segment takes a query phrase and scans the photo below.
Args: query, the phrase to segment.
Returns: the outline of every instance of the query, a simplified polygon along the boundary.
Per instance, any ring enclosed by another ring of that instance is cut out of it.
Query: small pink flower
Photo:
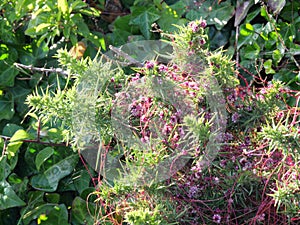
[[[208,25],[207,24],[206,20],[202,20],[200,24],[201,27],[204,28]]]
[[[213,217],[213,222],[216,223],[220,224],[221,222],[221,218],[220,214],[214,214]]]
[[[145,66],[147,69],[151,69],[154,68],[154,62],[150,61],[146,62]]]

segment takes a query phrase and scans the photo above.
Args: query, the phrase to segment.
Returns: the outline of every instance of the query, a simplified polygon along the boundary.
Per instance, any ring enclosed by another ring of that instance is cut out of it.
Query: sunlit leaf
[[[270,59],[268,60],[266,60],[263,65],[264,65],[264,67],[266,74],[275,74],[275,70],[273,69],[272,68],[272,60]]]
[[[40,170],[41,165],[50,157],[53,155],[54,151],[54,149],[50,147],[47,147],[45,148],[38,153],[36,157],[35,162],[37,169]]]

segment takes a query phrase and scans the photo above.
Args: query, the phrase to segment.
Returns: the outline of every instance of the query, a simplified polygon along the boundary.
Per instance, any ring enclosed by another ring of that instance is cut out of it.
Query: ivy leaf
[[[0,210],[4,210],[5,209],[14,207],[18,207],[26,205],[26,203],[17,196],[13,189],[7,181],[3,180],[4,181],[0,181]]]
[[[5,136],[12,137],[16,131],[21,130],[19,129],[23,129],[24,128],[20,126],[15,124],[8,123],[8,125],[7,123],[3,129],[2,134]]]
[[[140,13],[136,16],[130,20],[130,25],[137,25],[140,29],[141,33],[145,36],[146,39],[150,39],[151,37],[151,25],[161,17],[159,12],[158,11],[155,7],[151,7],[147,8],[148,7],[143,7],[143,10],[141,9],[138,10],[142,12]],[[137,7],[132,7],[133,8],[131,8],[133,16],[135,14],[134,11],[135,11]],[[140,7],[138,7],[138,8],[142,8]]]
[[[210,1],[205,1],[200,7],[200,8],[196,10],[192,10],[187,13],[186,18],[192,20],[200,19],[201,18],[206,20],[208,25],[215,25],[218,30],[221,30],[233,16],[235,10],[233,5],[231,5],[230,1],[221,2],[220,4],[215,3],[214,5],[210,5],[213,3]]]
[[[265,61],[263,65],[264,65],[264,67],[266,74],[275,74],[276,73],[275,70],[272,69],[272,60],[270,59],[266,61]]]
[[[0,62],[0,67],[3,69],[1,73],[0,74],[0,87],[10,87],[14,86],[15,78],[19,73],[19,71],[12,65],[8,67],[5,64],[1,63]]]
[[[93,219],[91,216],[90,212],[94,212],[96,208],[95,205],[96,204],[88,203],[88,210],[87,207],[87,201],[79,197],[76,197],[73,202],[72,205],[72,214],[71,212],[72,217],[72,221],[76,221],[78,224],[82,224],[84,223],[89,224],[93,224]]]
[[[78,161],[78,155],[72,155],[62,160],[48,169],[42,174],[40,174],[33,176],[31,180],[31,184],[35,189],[50,192],[52,192],[56,190],[58,185],[58,182],[63,178],[71,173],[75,167]]]
[[[165,5],[164,4],[163,9],[160,19],[159,18],[158,23],[161,29],[165,31],[173,32],[178,29],[177,27],[173,26],[175,24],[181,26],[182,26],[187,23],[185,19],[181,19],[177,13],[178,12],[171,7],[167,5]]]
[[[54,151],[54,149],[50,147],[47,147],[45,148],[38,153],[36,157],[35,162],[37,169],[38,170],[40,170],[41,165],[50,157],[53,155]]]
[[[4,119],[9,120],[12,118],[15,112],[14,109],[13,101],[7,99],[7,98],[0,96],[0,121]]]

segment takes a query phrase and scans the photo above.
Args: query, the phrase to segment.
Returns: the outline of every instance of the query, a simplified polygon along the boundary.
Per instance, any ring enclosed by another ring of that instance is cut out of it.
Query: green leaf
[[[60,200],[60,195],[57,193],[45,193],[45,197],[44,195],[46,201],[49,203],[53,203],[58,204]]]
[[[279,65],[278,64],[281,60],[284,55],[282,54],[281,54],[280,50],[277,49],[273,51],[272,56],[273,59],[275,63],[275,65]]]
[[[177,11],[173,9],[169,6],[168,5],[164,5],[163,11],[161,12],[161,16],[158,21],[159,27],[164,31],[173,32],[177,30],[178,28],[172,25],[174,25],[175,24],[181,26],[187,23],[185,19],[181,19],[177,13]]]
[[[127,16],[117,17],[117,18],[114,22],[114,29],[118,29],[126,31],[130,33],[135,34],[139,32],[139,30],[138,26],[129,25],[130,21],[132,16],[130,15],[125,15]]]
[[[51,192],[55,191],[57,189],[58,183],[61,179],[68,175],[72,172],[78,161],[78,155],[72,155],[62,160],[48,169],[42,174],[39,174],[32,177],[31,182],[32,185],[35,189],[40,190]]]
[[[66,14],[68,11],[68,5],[67,0],[57,0],[57,4],[59,11],[60,11],[64,14]]]
[[[41,165],[49,158],[53,155],[54,151],[54,149],[50,147],[47,147],[45,148],[38,153],[36,157],[35,162],[37,169],[38,170],[40,170]]]
[[[36,33],[43,32],[47,31],[45,30],[44,29],[49,27],[53,25],[50,23],[43,23],[41,24],[40,24],[36,27],[35,28]]]
[[[139,8],[139,12],[141,10],[143,11],[129,21],[131,25],[137,25],[140,29],[141,33],[145,36],[146,39],[150,39],[151,35],[151,25],[160,18],[160,14],[155,7],[143,7],[143,9],[142,10],[140,6]],[[134,16],[134,10],[136,10],[136,7],[132,7],[132,13]]]
[[[275,74],[276,73],[275,70],[272,69],[272,60],[270,59],[266,61],[265,61],[263,65],[264,65],[264,67],[266,74]]]
[[[93,224],[93,219],[86,206],[87,206],[87,201],[79,197],[76,197],[73,202],[72,205],[72,214],[71,212],[72,217],[72,221],[75,221],[80,224]],[[88,207],[90,211],[91,212],[95,212],[95,204],[89,203],[88,202]]]
[[[0,179],[1,181],[5,180],[7,176],[8,176],[11,171],[9,164],[8,165],[6,157],[2,157],[0,161]]]
[[[231,5],[230,1],[226,1],[219,4],[216,2],[212,5],[212,1],[204,1],[200,7],[200,8],[196,10],[192,10],[187,13],[186,18],[192,20],[200,19],[201,18],[206,20],[208,25],[215,25],[218,30],[221,30],[228,22],[232,17],[234,14],[235,9],[233,5]]]
[[[242,49],[241,50],[241,57],[247,59],[254,59],[258,58],[260,51],[260,47],[257,45],[259,44],[253,43],[253,45],[249,45]]]
[[[5,136],[12,137],[16,131],[23,129],[24,128],[20,126],[15,124],[8,123],[3,129],[2,134]]]
[[[18,207],[26,205],[26,203],[17,196],[13,189],[9,184],[7,181],[3,180],[1,181],[0,182],[0,210],[2,210],[14,207]]]
[[[14,110],[14,106],[13,101],[7,99],[7,98],[0,96],[0,121],[4,119],[9,120],[12,118],[15,112]]]
[[[42,214],[47,214],[45,213],[51,211],[54,206],[56,206],[56,204],[52,204],[48,203],[46,204],[38,205],[38,206],[28,212],[23,216],[22,220],[24,224],[24,225],[28,225],[31,221],[35,220]],[[38,197],[40,197],[39,195]]]
[[[78,191],[80,195],[85,189],[89,187],[90,180],[91,178],[89,174],[86,170],[82,170],[74,174],[73,182],[77,191]]]
[[[59,204],[61,205],[56,205],[49,211],[51,212],[47,212],[47,219],[43,220],[42,219],[40,225],[52,225],[56,224],[61,225],[69,225],[68,220],[68,211],[65,205],[63,204]]]
[[[21,130],[16,131],[12,137],[11,136],[10,143],[14,142],[18,142],[29,138],[30,137],[28,133],[24,130],[20,129]]]
[[[0,63],[0,67],[2,68],[2,72],[0,74],[0,87],[10,87],[14,86],[15,78],[19,73],[19,71],[12,65],[8,67],[4,64]]]

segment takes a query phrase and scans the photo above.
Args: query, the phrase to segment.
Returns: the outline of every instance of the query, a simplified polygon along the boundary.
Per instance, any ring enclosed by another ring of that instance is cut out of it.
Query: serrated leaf
[[[38,170],[40,170],[41,165],[49,158],[53,155],[54,151],[54,149],[50,147],[47,147],[45,148],[38,153],[36,157],[35,162],[37,169]]]
[[[31,184],[35,189],[44,191],[51,192],[55,191],[57,189],[58,183],[61,179],[68,175],[72,172],[78,161],[78,155],[72,155],[68,157],[55,164],[48,169],[42,174],[40,174],[33,176],[31,180]]]
[[[18,207],[26,205],[26,203],[17,196],[13,189],[7,181],[3,180],[1,181],[0,182],[0,210],[2,210],[14,207]]]
[[[151,25],[161,17],[159,13],[156,9],[155,7],[151,7],[147,8],[143,8],[145,9],[138,15],[132,19],[130,20],[130,24],[133,25],[137,25],[140,29],[141,33],[145,36],[146,39],[150,39],[151,35]]]

